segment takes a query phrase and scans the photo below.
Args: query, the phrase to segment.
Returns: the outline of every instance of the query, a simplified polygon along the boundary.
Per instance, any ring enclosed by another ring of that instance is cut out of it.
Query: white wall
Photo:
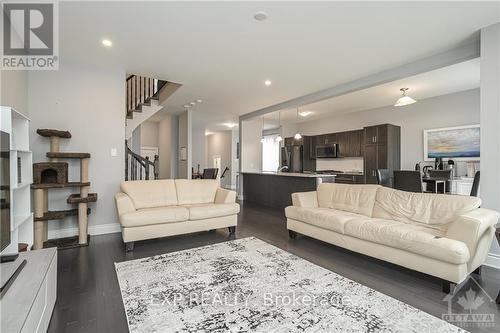
[[[262,171],[262,146],[260,141],[262,136],[262,119],[250,119],[242,122],[240,130],[241,132],[241,154],[240,158],[241,168],[242,172],[258,172]]]
[[[141,147],[158,147],[159,139],[159,122],[147,121],[143,122],[140,126],[141,140]]]
[[[61,151],[78,152],[87,152],[91,154],[89,166],[90,192],[98,192],[98,201],[90,205],[92,213],[89,217],[89,228],[99,225],[111,224],[119,231],[114,196],[119,190],[119,184],[124,178],[125,102],[125,72],[117,70],[77,66],[61,64],[58,71],[32,71],[29,75],[29,106],[31,121],[30,131],[34,162],[48,161],[45,155],[49,148],[49,139],[36,134],[37,128],[51,128],[71,131],[72,139],[61,139]],[[78,189],[49,189],[49,210],[68,209],[75,206],[66,204],[67,197],[72,193],[76,193]],[[68,218],[63,221],[49,221],[49,238],[54,229],[77,227],[76,218]],[[79,161],[69,161],[70,182],[79,180]],[[118,156],[112,157],[109,151],[113,148],[117,148]]]
[[[219,171],[219,175],[222,175],[223,170],[227,167],[232,171],[232,131],[222,131],[220,132],[216,132],[212,134],[207,136],[207,150],[208,166],[211,167],[213,166],[213,160],[216,156],[221,158],[221,168]],[[226,187],[230,187],[232,183],[231,182],[231,173],[227,173],[224,179],[221,179],[221,186]]]
[[[358,112],[332,116],[328,118],[302,123],[300,127],[302,134],[311,135],[349,130],[360,129],[366,126],[388,123],[401,126],[401,169],[413,169],[416,163],[423,160],[423,130],[429,129],[474,124],[479,124],[479,88],[467,91],[420,100],[416,103],[405,107],[398,107],[390,106]]]
[[[158,124],[158,134],[157,141],[159,152],[159,176],[161,179],[174,178],[172,174],[172,150],[176,150],[176,148],[173,144],[173,136],[178,135],[177,132],[173,133],[172,128],[172,117],[170,116],[162,119]]]
[[[0,105],[12,107],[24,115],[29,116],[28,105],[28,78],[27,71],[9,70],[0,71]]]
[[[141,126],[137,126],[132,133],[132,135],[128,141],[128,145],[131,150],[135,153],[140,154],[141,142],[142,137],[141,132]]]
[[[180,151],[181,147],[185,147],[187,152],[187,160],[181,161],[179,155],[178,162],[177,178],[186,179],[191,179],[192,151],[192,111],[188,110],[179,115],[178,120],[179,125],[178,136],[178,146]]]
[[[198,165],[200,165],[200,169],[201,171],[205,168],[212,165],[210,160],[207,161],[207,139],[205,133],[205,127],[197,127],[193,126],[192,133],[192,166],[196,172]]]
[[[237,148],[239,140],[239,130],[237,129],[231,131],[231,161],[232,159],[231,168],[231,187],[232,189],[236,189],[237,183],[237,174],[239,171],[239,159],[237,155]]]
[[[483,207],[500,211],[500,99],[500,23],[481,29],[481,94],[480,99],[481,109],[480,113],[481,133],[481,196],[483,203]],[[495,240],[490,250],[498,256],[496,264],[500,266],[500,248]]]

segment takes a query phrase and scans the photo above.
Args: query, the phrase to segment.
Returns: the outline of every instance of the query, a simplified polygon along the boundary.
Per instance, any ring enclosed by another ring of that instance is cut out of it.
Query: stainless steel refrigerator
[[[291,172],[303,172],[303,157],[304,159],[303,146],[295,146],[281,147],[281,167],[286,166],[289,168],[282,171]]]

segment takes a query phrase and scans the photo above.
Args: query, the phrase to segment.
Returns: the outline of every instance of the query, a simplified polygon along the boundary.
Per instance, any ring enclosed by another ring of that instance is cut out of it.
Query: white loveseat
[[[298,233],[302,234],[357,252],[444,279],[443,290],[448,291],[452,283],[457,284],[461,282],[472,272],[480,267],[486,259],[495,231],[494,225],[498,222],[500,214],[491,210],[480,208],[481,200],[475,197],[453,195],[404,192],[375,185],[320,184],[317,191],[292,194],[293,206],[286,207],[287,227],[292,238]]]
[[[121,182],[121,192],[115,195],[119,218],[121,226],[123,240],[126,244],[127,251],[133,250],[134,241],[209,230],[228,227],[230,233],[234,233],[240,206],[236,202],[236,192],[219,188],[218,180],[203,180],[169,179],[167,180],[128,181]]]

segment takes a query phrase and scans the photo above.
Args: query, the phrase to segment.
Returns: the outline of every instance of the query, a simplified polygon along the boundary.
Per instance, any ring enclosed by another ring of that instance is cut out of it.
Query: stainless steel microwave
[[[336,158],[338,153],[338,144],[334,143],[333,144],[323,145],[316,146],[316,158]]]

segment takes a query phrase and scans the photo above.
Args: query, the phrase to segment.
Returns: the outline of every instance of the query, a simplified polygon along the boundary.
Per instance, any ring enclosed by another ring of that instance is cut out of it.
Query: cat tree
[[[97,202],[97,193],[89,193],[90,183],[88,179],[88,169],[90,154],[86,153],[60,152],[60,147],[59,143],[61,138],[66,139],[71,138],[71,134],[67,131],[63,131],[52,129],[38,129],[37,132],[40,136],[50,138],[50,151],[46,155],[50,160],[49,162],[33,163],[33,181],[32,188],[34,192],[34,249],[39,249],[45,247],[57,246],[60,248],[68,248],[88,245],[89,238],[88,233],[88,214],[92,211],[88,207],[88,203]],[[59,239],[54,239],[48,240],[48,228],[47,223],[51,220],[60,220],[67,216],[75,216],[78,215],[78,224],[79,232],[78,236]],[[48,190],[56,188],[65,188],[67,187],[80,187],[80,193],[71,194],[66,201],[69,204],[79,205],[75,209],[48,211]],[[68,163],[57,161],[64,158],[73,159],[80,159],[80,182],[68,182]]]

